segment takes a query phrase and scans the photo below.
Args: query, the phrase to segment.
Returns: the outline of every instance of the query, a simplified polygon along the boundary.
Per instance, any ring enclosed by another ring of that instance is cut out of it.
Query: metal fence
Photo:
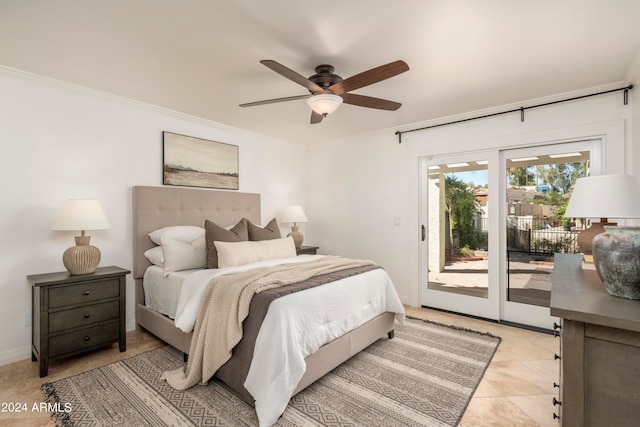
[[[524,217],[509,216],[507,222],[507,249],[514,251],[534,252],[543,253],[579,253],[576,237],[578,233],[583,229],[574,227],[569,230],[565,229],[557,220],[552,218]],[[476,218],[476,228],[479,234],[486,237],[488,228],[488,218]]]
[[[579,253],[577,238],[578,234],[584,228],[574,226],[567,230],[555,218],[544,218],[527,216],[521,217],[510,215],[507,219],[507,250],[523,252],[556,253],[568,253],[572,254]],[[480,246],[486,246],[488,235],[488,218],[475,218],[475,224]]]
[[[528,217],[509,217],[507,228],[507,248],[510,250],[516,250],[532,252],[551,253],[579,253],[577,242],[577,234],[582,230],[573,228],[569,230],[558,224],[556,219]]]

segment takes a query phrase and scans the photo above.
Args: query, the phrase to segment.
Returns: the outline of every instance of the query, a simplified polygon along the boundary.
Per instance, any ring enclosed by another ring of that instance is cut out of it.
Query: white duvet
[[[254,357],[244,385],[254,398],[256,411],[261,427],[272,426],[284,411],[306,368],[304,359],[325,344],[387,311],[396,313],[396,320],[404,322],[404,309],[391,280],[383,269],[376,269],[368,272],[288,295],[277,299],[271,303],[257,338],[254,350]],[[193,273],[184,281],[176,311],[175,325],[186,332],[191,332],[194,327],[201,298],[208,283],[214,277],[266,266],[307,261],[320,257],[319,255],[305,255],[297,257],[266,261],[231,268],[206,270]]]

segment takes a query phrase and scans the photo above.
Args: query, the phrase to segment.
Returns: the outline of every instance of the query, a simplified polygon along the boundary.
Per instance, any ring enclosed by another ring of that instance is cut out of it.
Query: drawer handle
[[[90,318],[91,315],[89,313],[85,313],[87,314],[84,314],[84,318],[86,319]]]
[[[562,329],[562,326],[554,322],[553,327],[555,329]]]
[[[562,358],[557,354],[554,354],[554,360],[557,360]]]
[[[563,404],[554,397],[553,400],[553,405],[556,406],[556,405],[560,406]]]
[[[553,418],[554,420],[557,419],[559,420],[560,419],[560,415],[559,417],[555,412],[553,415]]]
[[[560,385],[559,384],[554,382],[553,385],[554,388],[560,388]]]
[[[90,295],[90,291],[86,290],[85,292],[84,290],[84,295],[86,296]]]
[[[90,337],[89,336],[85,336],[84,339],[85,341],[89,341],[90,339]]]

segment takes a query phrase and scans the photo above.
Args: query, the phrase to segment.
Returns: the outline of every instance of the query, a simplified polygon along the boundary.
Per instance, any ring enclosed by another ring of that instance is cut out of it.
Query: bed
[[[149,233],[164,227],[179,225],[202,226],[206,220],[225,225],[235,224],[239,219],[244,218],[256,224],[261,223],[260,194],[166,187],[137,186],[132,188],[133,214],[133,276],[135,280],[135,297],[136,321],[138,325],[188,355],[194,332],[186,332],[176,326],[174,320],[163,310],[157,311],[148,307],[145,301],[145,289],[143,285],[143,278],[148,268],[153,266],[144,253],[156,245],[149,237]],[[389,311],[381,313],[352,330],[325,344],[304,359],[306,368],[291,395],[296,394],[346,360],[379,339],[386,337],[392,338],[395,318],[402,319],[404,314],[400,305],[394,313]],[[251,398],[233,377],[233,369],[220,369],[216,376],[236,390],[244,399],[252,403]],[[256,404],[261,425],[269,425],[274,421],[271,417],[264,423]]]

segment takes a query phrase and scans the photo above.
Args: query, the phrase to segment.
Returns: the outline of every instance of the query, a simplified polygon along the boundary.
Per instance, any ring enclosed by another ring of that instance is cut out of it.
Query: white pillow
[[[236,266],[260,261],[273,259],[295,257],[296,253],[295,245],[292,237],[258,241],[226,242],[216,241],[214,242],[218,255],[218,267],[222,268]]]
[[[149,237],[156,245],[161,245],[162,236],[167,237],[184,242],[191,242],[196,239],[205,235],[205,228],[196,226],[180,225],[182,226],[170,226],[159,229],[149,233]]]
[[[204,236],[196,239],[190,242],[185,242],[167,237],[163,236],[161,241],[164,258],[164,275],[165,277],[172,272],[200,268],[204,268],[206,263],[206,241]]]
[[[145,256],[151,263],[160,267],[164,267],[164,259],[163,250],[161,246],[156,246],[144,252]]]

